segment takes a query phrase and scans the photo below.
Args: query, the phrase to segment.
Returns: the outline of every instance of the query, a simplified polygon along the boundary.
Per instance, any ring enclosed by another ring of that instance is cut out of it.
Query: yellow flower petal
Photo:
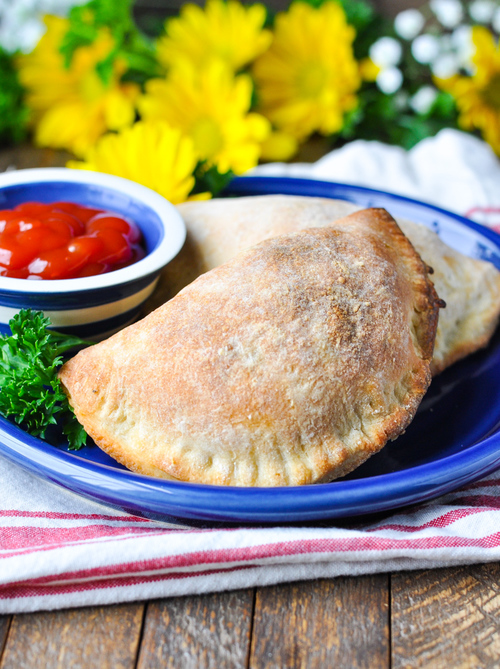
[[[107,129],[117,130],[130,125],[134,122],[135,116],[135,110],[134,106],[128,98],[118,89],[114,89],[107,94],[104,103],[104,116]]]
[[[363,80],[372,82],[376,80],[376,78],[382,69],[374,63],[370,58],[365,58],[359,62],[359,67],[360,75]]]
[[[180,131],[160,122],[146,122],[142,121],[129,128],[124,129],[118,134],[109,134],[102,137],[93,148],[88,151],[84,161],[69,161],[66,166],[78,169],[93,170],[117,175],[140,183],[158,192],[173,203],[178,203],[186,200],[195,183],[193,173],[198,161],[198,156],[195,152],[191,138],[182,136]]]
[[[157,49],[160,62],[167,68],[177,63],[179,59],[187,59],[194,65],[199,67],[214,59],[220,59],[235,72],[250,62],[268,48],[272,38],[270,31],[262,29],[267,15],[264,5],[258,4],[248,7],[234,0],[208,0],[204,9],[192,4],[185,4],[181,9],[180,16],[166,21],[166,35],[158,41]]]
[[[475,26],[472,31],[472,40],[476,51],[471,60],[476,69],[471,76],[454,76],[447,79],[435,79],[436,86],[454,96],[459,113],[458,123],[464,130],[479,130],[496,153],[500,156],[500,46],[495,40],[493,35],[487,28],[480,26]]]
[[[201,159],[208,161],[209,165],[214,165],[223,173],[230,169],[239,174],[255,166],[258,161],[262,145],[270,131],[270,124],[262,115],[249,113],[252,99],[252,81],[247,75],[233,76],[230,70],[219,61],[212,61],[204,68],[197,68],[184,59],[172,69],[167,78],[149,81],[146,86],[146,94],[137,102],[142,118],[149,120],[163,120],[173,127],[179,128],[184,135],[191,137]]]
[[[270,134],[266,141],[262,145],[261,159],[265,161],[288,161],[295,155],[298,149],[298,143],[295,138],[285,133],[276,131]]]
[[[353,28],[348,24],[342,7],[335,2],[326,1],[318,9],[301,2],[293,3],[288,12],[277,15],[274,40],[269,50],[256,60],[253,69],[261,111],[277,128],[301,141],[315,131],[327,134],[339,131],[343,123],[343,115],[357,104],[356,92],[361,84],[360,68],[353,55],[352,43],[355,36]]]
[[[67,149],[79,156],[83,155],[99,136],[110,129],[118,129],[132,123],[135,117],[134,102],[140,90],[134,83],[121,84],[120,79],[124,71],[124,63],[117,59],[109,85],[105,85],[96,73],[96,64],[108,55],[113,46],[113,40],[108,30],[103,29],[93,44],[78,48],[75,52],[70,67],[66,69],[59,47],[69,25],[68,20],[46,15],[47,30],[33,51],[27,55],[20,56],[17,61],[20,79],[26,90],[26,101],[32,112],[36,140],[40,145]]]

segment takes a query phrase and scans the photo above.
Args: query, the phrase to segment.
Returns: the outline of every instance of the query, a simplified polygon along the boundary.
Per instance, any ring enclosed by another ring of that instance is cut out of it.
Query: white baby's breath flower
[[[456,28],[450,36],[454,51],[457,57],[461,67],[467,67],[470,63],[475,50],[472,40],[472,30],[471,26],[463,25]]]
[[[412,96],[409,103],[411,108],[418,114],[424,114],[428,113],[435,101],[438,94],[437,90],[431,86],[423,86],[418,90],[416,94]]]
[[[492,20],[492,27],[495,32],[500,33],[500,8],[496,9],[493,15]]]
[[[369,51],[370,58],[375,64],[381,68],[389,67],[397,65],[400,62],[402,54],[402,47],[400,42],[393,38],[389,37],[382,37],[372,44]]]
[[[460,23],[463,17],[463,9],[459,0],[431,0],[429,4],[439,22],[446,28],[454,28]]]
[[[467,25],[463,25],[458,27],[451,33],[450,38],[453,45],[458,51],[464,48],[469,48],[472,43],[472,30],[471,26]]]
[[[471,3],[468,8],[469,14],[474,22],[484,24],[488,23],[492,20],[497,4],[489,0],[477,0]]]
[[[11,52],[18,50],[28,52],[32,50],[46,29],[41,18],[46,14],[53,14],[61,16],[66,16],[73,5],[82,4],[86,0],[0,0],[0,44],[6,51]]]
[[[30,52],[40,39],[45,31],[45,27],[41,20],[34,17],[31,17],[24,21],[23,21],[21,26],[11,31],[9,36],[6,35],[6,39],[11,45],[10,51],[20,50],[25,53]]]
[[[402,73],[396,66],[400,62],[402,55],[402,44],[397,40],[390,37],[382,37],[373,44],[370,48],[369,54],[372,61],[377,65],[380,70],[376,78],[376,84],[383,93],[392,94],[399,90],[403,81],[403,77]]]
[[[438,57],[440,50],[439,39],[433,35],[427,34],[422,34],[414,39],[411,49],[414,59],[423,64],[428,64],[434,61]]]
[[[450,34],[443,34],[438,37],[439,43],[439,50],[440,54],[454,50],[452,38]]]
[[[398,68],[393,66],[383,70],[377,75],[376,82],[377,85],[382,92],[388,95],[392,94],[399,90],[403,82],[403,74]]]
[[[432,63],[431,68],[433,73],[436,77],[446,79],[458,73],[460,66],[458,59],[454,54],[449,53],[441,55]]]
[[[409,94],[403,90],[399,90],[394,96],[394,105],[397,110],[401,112],[406,110],[408,108],[409,98]]]
[[[425,19],[421,12],[416,9],[408,9],[397,14],[394,21],[394,28],[397,34],[404,39],[411,40],[419,34],[425,23]]]

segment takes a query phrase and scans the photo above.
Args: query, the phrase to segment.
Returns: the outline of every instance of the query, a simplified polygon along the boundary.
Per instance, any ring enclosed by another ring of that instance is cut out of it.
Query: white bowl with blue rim
[[[96,172],[63,168],[33,168],[0,174],[0,209],[10,209],[24,202],[33,201],[47,203],[64,201],[115,212],[133,220],[141,230],[146,250],[145,258],[124,268],[95,276],[58,280],[34,280],[0,277],[0,333],[9,332],[8,322],[22,307],[43,311],[51,320],[54,329],[75,334],[85,338],[102,338],[135,321],[143,304],[154,290],[163,267],[178,254],[184,243],[186,230],[183,220],[175,207],[157,193],[141,185],[116,176]]]

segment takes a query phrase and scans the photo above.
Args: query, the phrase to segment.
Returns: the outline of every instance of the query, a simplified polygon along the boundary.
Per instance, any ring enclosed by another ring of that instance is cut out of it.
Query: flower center
[[[500,111],[500,73],[496,73],[490,80],[487,86],[481,90],[481,96],[484,101],[487,105],[496,109]]]
[[[105,87],[99,76],[93,68],[82,78],[80,85],[80,92],[83,99],[87,102],[92,102],[102,97],[105,92]]]
[[[297,89],[300,97],[313,98],[319,95],[325,85],[327,78],[327,73],[325,67],[318,63],[306,63],[298,73],[296,81]]]
[[[197,152],[204,158],[214,157],[222,148],[224,143],[222,134],[220,128],[216,122],[212,119],[205,117],[197,120],[192,127],[190,132]]]

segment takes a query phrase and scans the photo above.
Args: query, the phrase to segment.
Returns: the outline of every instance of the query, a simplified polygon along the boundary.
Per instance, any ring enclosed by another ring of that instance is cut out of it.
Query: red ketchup
[[[69,279],[100,274],[122,268],[139,260],[146,255],[141,243],[141,234],[136,224],[132,221],[112,212],[91,208],[68,202],[59,202],[48,204],[28,202],[9,210],[0,210],[0,276],[28,279]]]

